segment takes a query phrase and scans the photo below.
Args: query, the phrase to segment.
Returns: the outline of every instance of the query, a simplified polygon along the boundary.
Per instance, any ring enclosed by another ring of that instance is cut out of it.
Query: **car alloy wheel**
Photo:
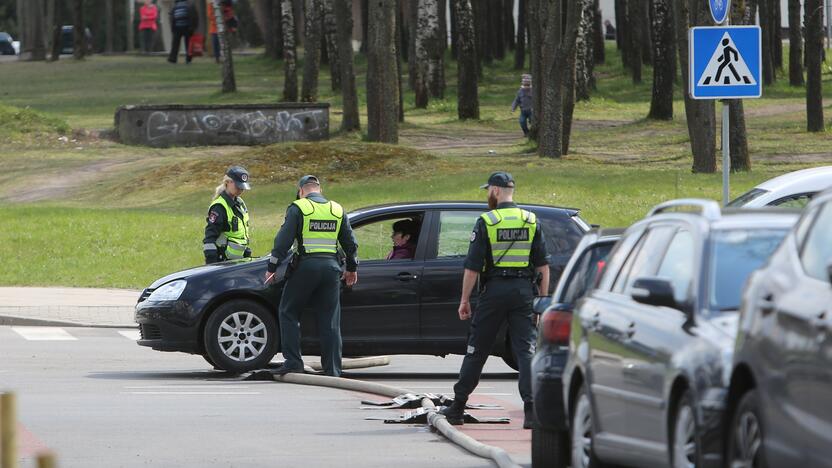
[[[274,312],[255,301],[237,299],[226,302],[215,309],[206,321],[203,336],[203,344],[207,361],[217,368],[233,373],[240,373],[265,367],[279,350],[279,334]]]
[[[731,468],[766,468],[766,464],[763,450],[764,430],[762,422],[759,417],[757,393],[754,389],[743,395],[733,420],[729,449]]]
[[[246,311],[241,311],[232,314],[223,321],[218,329],[217,336],[217,341],[221,350],[228,358],[240,362],[255,360],[264,350],[268,341],[268,331],[265,324],[254,314]]]
[[[593,450],[594,426],[594,416],[592,412],[592,407],[586,385],[582,385],[577,395],[578,400],[574,408],[572,419],[572,468],[599,468],[605,465],[595,457]]]
[[[681,400],[676,413],[673,436],[673,462],[672,466],[675,468],[695,468],[697,465],[698,456],[696,432],[696,426],[693,411],[687,393]]]

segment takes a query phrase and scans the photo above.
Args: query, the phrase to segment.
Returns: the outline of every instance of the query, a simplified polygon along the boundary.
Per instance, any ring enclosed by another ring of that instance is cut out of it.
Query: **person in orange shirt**
[[[142,53],[149,54],[152,50],[154,36],[157,29],[157,22],[159,14],[158,7],[150,0],[144,0],[144,4],[140,9],[140,22],[138,28],[140,33],[141,45]]]
[[[216,19],[214,7],[212,0],[207,0],[207,6],[206,10],[208,19],[208,31],[211,36],[214,56],[217,63],[220,63],[221,49],[217,29]],[[233,8],[233,4],[231,0],[221,0],[222,15],[225,26],[226,33],[232,33],[236,31],[237,21]]]

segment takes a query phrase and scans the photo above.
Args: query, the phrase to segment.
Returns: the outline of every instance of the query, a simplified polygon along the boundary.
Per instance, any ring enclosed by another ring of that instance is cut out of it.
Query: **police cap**
[[[226,175],[231,178],[234,182],[237,188],[243,190],[250,190],[251,188],[249,181],[249,174],[247,170],[241,166],[232,166],[226,171]]]
[[[319,180],[316,176],[312,175],[305,175],[299,179],[298,186],[298,188],[302,188],[303,186],[308,184],[310,183],[314,183],[320,185],[320,181]]]
[[[479,188],[486,189],[491,186],[509,188],[514,188],[515,184],[514,180],[511,174],[503,171],[493,172],[489,178],[487,183]]]

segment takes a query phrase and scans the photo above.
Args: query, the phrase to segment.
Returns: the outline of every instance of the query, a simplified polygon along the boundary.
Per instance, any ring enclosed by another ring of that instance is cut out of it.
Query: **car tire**
[[[761,407],[757,391],[753,389],[743,395],[733,415],[728,436],[728,449],[727,454],[729,462],[726,466],[747,466],[755,468],[767,468],[768,465],[765,458],[764,443],[765,430],[763,420],[761,416]]]
[[[571,464],[572,468],[606,468],[608,465],[600,461],[595,454],[594,449],[594,437],[596,424],[591,402],[586,385],[583,384],[577,394],[577,399],[572,410],[571,433],[571,445],[570,449],[571,457]]]
[[[207,353],[203,354],[202,355],[202,356],[208,364],[209,363],[214,369],[218,370],[221,370],[216,363],[211,358]]]
[[[675,468],[692,468],[703,466],[701,455],[700,431],[696,419],[690,391],[686,389],[677,403],[670,426],[669,450],[671,466]]]
[[[532,468],[565,468],[569,465],[570,441],[568,431],[550,430],[536,427],[532,429]]]
[[[279,337],[275,317],[268,309],[256,302],[248,300],[232,300],[219,306],[208,318],[203,335],[203,344],[207,355],[206,360],[213,363],[215,367],[233,373],[240,373],[265,367],[279,350]]]

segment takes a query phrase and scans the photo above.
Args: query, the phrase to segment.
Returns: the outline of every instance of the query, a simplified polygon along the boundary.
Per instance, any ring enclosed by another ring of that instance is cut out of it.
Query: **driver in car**
[[[395,222],[392,227],[393,231],[391,238],[393,242],[393,247],[386,259],[388,260],[399,259],[412,259],[415,257],[416,243],[414,238],[417,231],[417,225],[412,219],[405,219]]]

